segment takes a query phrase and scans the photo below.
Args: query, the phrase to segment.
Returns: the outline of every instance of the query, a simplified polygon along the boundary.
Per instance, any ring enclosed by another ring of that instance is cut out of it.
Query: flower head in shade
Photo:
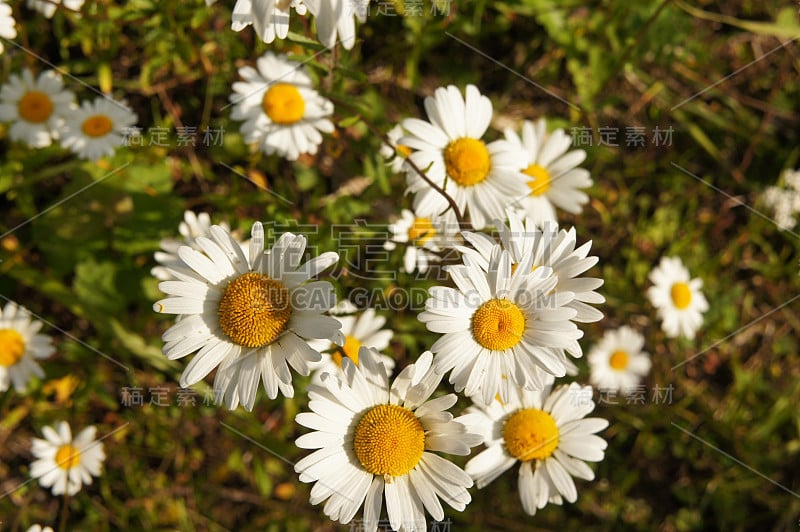
[[[602,390],[625,391],[637,386],[650,370],[651,362],[648,354],[642,350],[644,345],[644,337],[633,329],[626,325],[618,329],[606,331],[599,343],[592,347],[587,358],[590,368],[590,382],[596,387]]]
[[[766,188],[762,196],[762,201],[774,212],[775,222],[780,229],[785,231],[793,229],[797,222],[795,216],[800,210],[800,170],[794,170],[788,169],[783,172],[782,177],[786,187],[772,186]]]
[[[384,249],[393,250],[397,248],[398,244],[405,245],[403,262],[405,271],[410,274],[417,270],[421,273],[425,273],[428,269],[431,262],[438,262],[440,258],[439,254],[455,240],[454,232],[456,225],[449,223],[443,218],[418,216],[408,209],[403,209],[400,218],[388,227],[392,238],[384,243]]]
[[[23,392],[32,376],[44,377],[44,372],[35,360],[47,358],[53,354],[55,350],[50,337],[39,333],[43,323],[36,320],[32,320],[27,310],[9,301],[0,312],[0,392],[6,391],[12,383],[17,392]]]
[[[57,7],[62,6],[71,11],[79,11],[82,7],[85,1],[86,0],[26,0],[26,4],[28,8],[38,11],[47,18],[52,18],[56,11]]]
[[[0,89],[0,120],[12,123],[8,134],[12,140],[25,142],[30,147],[39,148],[51,145],[53,140],[58,137],[58,130],[63,123],[63,118],[74,105],[74,93],[64,89],[61,76],[53,70],[45,71],[35,78],[30,70],[24,69],[20,76],[13,74],[9,77],[9,81]]]
[[[344,358],[349,358],[354,364],[358,366],[358,356],[362,346],[374,349],[379,352],[387,348],[393,335],[393,330],[383,328],[386,322],[386,318],[376,314],[375,309],[369,307],[361,312],[348,300],[343,300],[330,312],[341,324],[341,332],[344,336],[344,344],[340,346],[334,343],[320,340],[313,340],[309,342],[312,347],[322,353],[322,362],[312,365],[313,382],[320,382],[321,375],[325,373],[339,374],[342,370],[342,363]],[[388,356],[380,354],[379,360],[390,374],[395,365],[394,359]]]
[[[0,0],[0,37],[7,39],[14,39],[17,35],[15,25],[16,23],[13,15],[11,6],[6,3],[5,0]],[[0,42],[0,54],[4,53],[4,45],[1,39]]]
[[[68,422],[62,421],[54,428],[47,426],[43,428],[44,439],[34,438],[31,451],[36,459],[31,465],[31,477],[39,479],[39,483],[44,487],[52,487],[53,495],[69,494],[74,495],[79,492],[83,485],[91,485],[93,476],[100,477],[102,463],[105,459],[103,444],[95,439],[96,429],[93,425],[85,428],[74,439]]]
[[[581,213],[582,205],[588,202],[589,198],[581,189],[591,186],[592,182],[589,171],[576,167],[586,158],[586,151],[579,149],[569,150],[573,140],[561,129],[557,129],[548,135],[545,120],[541,119],[534,123],[525,120],[522,127],[522,138],[511,128],[505,130],[505,139],[526,153],[527,157],[523,171],[527,179],[528,194],[513,204],[523,209],[537,224],[546,221],[557,221],[556,207],[574,214]]]
[[[300,15],[306,15],[306,7],[301,0],[238,0],[233,8],[231,29],[237,32],[252,24],[259,38],[266,43],[272,43],[277,38],[284,39],[288,34],[291,10],[293,9]]]
[[[178,280],[161,282],[159,288],[170,296],[156,303],[154,311],[180,315],[180,320],[163,334],[165,356],[172,360],[197,352],[181,376],[180,385],[186,387],[196,383],[218,366],[214,386],[217,401],[233,410],[240,404],[252,411],[258,387],[262,381],[268,397],[274,399],[279,392],[290,398],[294,392],[289,366],[304,376],[310,373],[310,364],[321,361],[321,354],[308,345],[307,339],[324,339],[344,344],[339,321],[323,314],[335,305],[335,295],[332,285],[326,281],[311,281],[315,276],[338,261],[337,253],[328,252],[301,264],[307,243],[304,236],[284,232],[268,252],[264,252],[264,234],[262,224],[258,222],[253,226],[248,256],[226,230],[219,226],[209,228],[210,238],[201,236],[195,240],[202,252],[187,246],[179,247],[178,256],[191,271],[189,275],[178,270],[169,271]]]
[[[347,524],[363,505],[363,523],[366,530],[374,530],[379,520],[384,499],[392,530],[427,530],[425,511],[438,521],[445,517],[440,499],[461,512],[471,499],[467,490],[473,483],[462,469],[435,453],[440,452],[466,456],[472,447],[480,443],[480,437],[471,433],[447,411],[458,400],[454,394],[429,399],[443,377],[432,370],[430,352],[423,353],[415,363],[406,367],[390,385],[385,368],[378,362],[377,353],[367,348],[361,348],[358,367],[345,358],[341,377],[325,374],[320,385],[310,385],[308,389],[310,412],[299,413],[296,422],[315,431],[298,437],[296,444],[301,448],[317,449],[294,466],[302,482],[315,482],[309,499],[313,505],[326,501],[324,511],[331,519]]]
[[[494,400],[488,405],[474,404],[462,418],[471,431],[481,433],[487,448],[469,461],[465,468],[481,490],[506,471],[519,462],[518,488],[524,511],[531,516],[548,503],[561,505],[563,501],[576,502],[578,494],[573,477],[588,480],[594,479],[594,473],[585,462],[597,462],[603,460],[607,442],[595,434],[608,426],[608,421],[600,418],[585,418],[594,408],[591,387],[574,383],[553,388],[551,383],[538,392],[517,388],[507,401]]]
[[[473,85],[468,85],[464,97],[456,86],[439,87],[432,96],[425,99],[425,107],[429,121],[411,118],[402,121],[402,127],[409,133],[399,141],[413,151],[408,158],[452,198],[462,214],[466,213],[475,229],[481,229],[493,220],[503,217],[506,207],[514,200],[525,196],[528,190],[522,170],[526,156],[524,151],[503,140],[487,143],[483,138],[492,118],[492,102]],[[453,213],[446,198],[421,177],[413,168],[406,168],[408,191],[414,193],[414,211],[420,216],[430,217],[443,214],[452,218]]]
[[[256,143],[265,154],[276,154],[289,160],[297,160],[301,153],[315,154],[323,139],[321,133],[331,133],[335,129],[329,118],[333,111],[333,104],[318,94],[313,87],[313,83],[302,64],[268,52],[257,61],[257,69],[247,66],[241,68],[238,73],[245,80],[234,83],[230,100],[233,105],[232,119],[245,121],[241,128],[247,143]]]
[[[104,156],[110,156],[114,154],[116,148],[123,145],[123,133],[136,124],[137,116],[124,104],[108,98],[97,98],[92,102],[84,101],[79,108],[71,111],[66,115],[60,132],[61,144],[84,159],[97,160]]]
[[[303,0],[309,11],[314,14],[318,38],[322,44],[329,48],[333,48],[338,40],[346,50],[352,49],[356,40],[356,19],[362,23],[366,21],[370,0]]]
[[[701,291],[702,285],[702,279],[690,279],[689,271],[685,267],[679,257],[662,257],[660,264],[650,272],[649,279],[655,284],[647,290],[647,296],[657,310],[658,317],[662,320],[662,328],[668,337],[684,336],[692,340],[703,322],[702,313],[708,310],[708,302]]]
[[[456,390],[489,404],[498,393],[505,402],[515,386],[536,389],[543,387],[546,374],[562,377],[566,374],[565,349],[572,347],[583,334],[572,321],[578,311],[566,305],[575,298],[572,292],[554,292],[557,281],[550,267],[532,268],[533,255],[529,255],[512,270],[511,255],[496,244],[486,271],[467,257],[466,264],[448,267],[448,272],[456,287],[437,286],[430,289],[424,312],[418,317],[430,331],[443,334],[432,346],[435,370],[441,373],[452,371],[450,379]]]
[[[379,154],[386,159],[390,166],[393,173],[400,173],[405,167],[405,163],[406,159],[411,152],[408,147],[399,143],[400,139],[406,134],[401,125],[398,124],[388,131],[386,136],[391,145],[382,144]]]

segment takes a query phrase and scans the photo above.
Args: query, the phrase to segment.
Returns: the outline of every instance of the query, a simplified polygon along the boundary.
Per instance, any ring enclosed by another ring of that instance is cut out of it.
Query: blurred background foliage
[[[292,444],[300,432],[292,417],[305,407],[305,396],[269,401],[262,394],[253,413],[215,408],[207,402],[208,385],[197,385],[194,405],[176,405],[182,361],[169,363],[161,353],[160,335],[171,322],[150,309],[161,294],[149,272],[160,238],[175,237],[185,209],[208,212],[246,237],[253,221],[319,225],[308,239],[316,251],[340,249],[335,227],[361,220],[333,280],[341,297],[364,287],[388,297],[398,289],[423,290],[439,281],[398,273],[394,279],[363,276],[366,256],[388,271],[399,271],[402,252],[380,255],[387,220],[408,204],[402,176],[391,174],[378,152],[382,142],[371,130],[387,131],[403,117],[423,117],[422,100],[440,85],[474,83],[494,101],[496,130],[546,116],[554,126],[592,130],[586,165],[592,172],[591,202],[581,215],[563,217],[601,260],[591,273],[605,280],[605,320],[585,328],[585,352],[609,328],[630,324],[644,333],[653,361],[645,404],[600,404],[596,414],[609,419],[607,455],[593,482],[579,482],[579,500],[570,506],[549,506],[532,517],[523,514],[516,490],[516,468],[480,492],[464,513],[446,512],[454,530],[618,529],[623,530],[796,530],[800,516],[800,395],[798,235],[781,231],[761,214],[760,193],[800,160],[800,55],[797,7],[783,2],[738,1],[658,2],[520,0],[426,1],[420,14],[401,1],[375,3],[353,51],[325,51],[314,40],[308,17],[294,17],[291,38],[265,46],[249,28],[237,34],[229,29],[232,0],[207,8],[202,1],[88,1],[79,16],[62,9],[49,21],[17,2],[12,0],[22,50],[7,42],[0,66],[3,81],[26,65],[38,72],[46,68],[28,49],[84,83],[128,101],[144,129],[168,128],[168,146],[132,146],[97,164],[79,161],[57,146],[36,151],[8,142],[7,125],[0,126],[0,294],[46,319],[59,351],[43,364],[47,376],[22,396],[9,391],[0,396],[0,492],[5,493],[28,480],[30,441],[46,425],[65,418],[76,428],[93,423],[107,435],[105,473],[69,502],[69,530],[338,530],[308,499],[309,486],[299,483],[290,465],[304,454]],[[292,163],[249,150],[230,117],[229,95],[239,67],[251,63],[268,49],[305,61],[323,93],[335,101],[337,129],[317,154]],[[695,341],[665,339],[644,296],[648,273],[663,255],[679,255],[695,277],[701,277],[711,308]],[[61,502],[32,481],[0,500],[0,530],[20,530],[35,522],[54,524]],[[415,318],[418,308],[384,312],[396,334],[390,350],[402,368],[435,340]],[[143,388],[144,406],[122,406],[124,387]],[[625,127],[645,128],[645,146],[625,146]],[[197,127],[197,145],[178,146],[177,127]],[[201,141],[204,128],[223,128],[223,141],[209,147]],[[600,128],[617,128],[616,147],[600,143]],[[167,407],[150,404],[154,390],[167,390]],[[654,128],[672,131],[669,144],[653,142]],[[652,397],[656,387],[673,389],[671,403]],[[83,99],[94,95],[72,79],[66,85]],[[589,379],[585,362],[579,360],[581,382]],[[296,391],[308,380],[295,376]]]

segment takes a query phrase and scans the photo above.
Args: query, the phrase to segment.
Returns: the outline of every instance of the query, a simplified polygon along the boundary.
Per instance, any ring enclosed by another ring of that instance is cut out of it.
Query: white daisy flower
[[[99,477],[105,456],[102,442],[95,440],[96,429],[93,425],[85,428],[73,439],[69,424],[62,420],[55,428],[47,426],[42,430],[45,439],[33,438],[31,452],[37,458],[31,465],[31,477],[39,479],[40,486],[52,488],[52,495],[66,494],[72,496],[79,492],[82,486],[92,484],[92,476]]]
[[[43,527],[39,524],[35,524],[28,528],[26,532],[54,532],[52,528],[48,526]]]
[[[386,136],[391,145],[382,143],[379,154],[385,158],[389,164],[393,173],[400,173],[405,167],[405,160],[411,152],[408,147],[399,143],[400,139],[407,134],[399,124],[388,131]]]
[[[543,266],[532,271],[533,255],[528,255],[512,273],[511,255],[498,245],[493,252],[488,272],[468,259],[465,264],[446,268],[457,288],[438,286],[430,289],[425,311],[417,316],[430,331],[444,334],[432,346],[436,372],[443,373],[453,370],[450,379],[457,392],[463,391],[468,396],[478,396],[487,405],[498,393],[505,402],[510,395],[513,384],[530,389],[542,388],[544,372],[561,378],[566,372],[564,349],[572,347],[583,334],[571,320],[576,316],[576,310],[565,306],[575,297],[572,292],[553,292],[557,282],[551,268]]]
[[[241,130],[247,143],[257,143],[260,149],[269,155],[275,153],[289,160],[297,160],[302,153],[315,154],[322,141],[322,133],[330,133],[334,131],[333,123],[327,118],[333,113],[333,104],[313,90],[313,82],[300,63],[268,52],[257,61],[257,70],[247,65],[240,69],[239,74],[246,81],[234,83],[230,100],[234,105],[231,117],[236,120],[244,120]]]
[[[584,418],[596,406],[591,399],[592,391],[590,386],[581,387],[576,382],[556,388],[551,392],[552,383],[540,391],[516,389],[514,395],[506,401],[494,400],[488,407],[477,404],[469,408],[463,418],[470,430],[481,433],[487,448],[468,462],[465,469],[475,481],[479,489],[486,486],[516,463],[520,462],[518,488],[524,511],[531,516],[548,503],[561,505],[563,501],[576,502],[578,493],[572,477],[594,480],[594,473],[585,462],[598,462],[603,460],[607,442],[595,434],[608,426],[608,421],[601,418]]]
[[[83,101],[80,107],[68,113],[65,118],[60,134],[62,146],[72,151],[82,158],[95,161],[104,156],[112,156],[116,148],[124,144],[123,132],[136,125],[137,117],[124,103],[118,102],[110,98],[96,98],[93,102]]]
[[[151,274],[158,279],[163,281],[176,279],[168,270],[179,270],[185,274],[191,274],[191,269],[187,267],[178,255],[179,248],[185,244],[202,253],[202,249],[197,242],[197,237],[211,238],[210,228],[212,224],[209,214],[203,212],[196,215],[193,211],[188,210],[184,211],[184,220],[179,225],[179,231],[184,240],[164,239],[160,242],[161,251],[154,252],[154,258],[160,265],[151,269]],[[224,221],[219,224],[225,231],[230,231],[229,227]]]
[[[12,302],[8,302],[0,312],[0,392],[7,391],[11,383],[19,394],[24,392],[32,376],[44,378],[44,372],[35,360],[49,358],[55,351],[51,337],[38,333],[42,326],[41,322],[30,318],[28,311]]]
[[[0,120],[12,123],[8,134],[12,140],[26,142],[30,147],[39,148],[49,146],[58,135],[57,131],[63,122],[63,118],[74,105],[74,93],[63,89],[62,77],[54,71],[44,71],[35,80],[30,70],[24,69],[21,76],[11,75],[8,82],[0,88]]]
[[[7,39],[14,39],[17,35],[15,26],[16,22],[13,16],[12,9],[4,0],[0,0],[0,37]],[[0,42],[0,54],[4,53],[4,45],[1,39]]]
[[[248,411],[253,409],[258,386],[262,379],[268,398],[274,399],[279,392],[290,398],[294,393],[289,366],[302,375],[309,375],[311,363],[321,361],[321,355],[309,346],[305,339],[318,338],[343,343],[339,321],[323,314],[335,305],[335,293],[331,284],[325,281],[306,282],[339,260],[337,253],[327,252],[300,265],[306,246],[305,236],[283,233],[269,252],[264,253],[264,234],[262,224],[258,222],[253,226],[248,258],[228,232],[219,226],[212,226],[209,231],[212,238],[196,237],[202,253],[188,246],[179,247],[178,256],[194,274],[186,275],[177,270],[168,270],[179,280],[160,282],[159,289],[172,296],[155,303],[154,311],[180,315],[181,319],[163,334],[165,356],[176,359],[198,351],[181,376],[180,386],[185,388],[201,380],[218,366],[214,386],[217,404],[224,402],[229,409],[235,409],[240,402]]]
[[[357,315],[341,315],[345,313],[354,314],[357,310],[351,301],[345,299],[329,312],[341,323],[341,332],[344,336],[344,344],[340,346],[324,340],[309,340],[309,346],[322,353],[322,362],[312,365],[312,382],[319,383],[322,373],[340,374],[343,358],[347,357],[358,366],[358,355],[362,346],[381,351],[387,348],[393,335],[392,330],[382,328],[386,321],[386,317],[377,315],[373,308],[369,308]],[[390,356],[381,354],[379,360],[390,374],[396,364]]]
[[[800,193],[775,186],[766,188],[762,196],[762,202],[772,210],[774,217],[774,221],[780,230],[786,231],[791,230],[795,227],[797,222],[795,214],[800,211]]]
[[[305,15],[307,10],[301,0],[238,0],[233,8],[231,29],[237,32],[252,24],[259,38],[266,43],[272,43],[276,37],[283,39],[288,35],[291,9],[295,9],[299,15]]]
[[[699,278],[691,279],[688,271],[684,266],[680,258],[674,257],[662,257],[659,265],[650,272],[649,279],[655,284],[647,290],[647,297],[656,308],[658,316],[662,321],[662,328],[668,337],[676,337],[682,335],[692,340],[696,332],[702,324],[702,314],[709,308],[708,303],[701,291],[703,281]]]
[[[384,249],[392,251],[397,248],[397,244],[405,244],[404,261],[404,268],[407,273],[412,273],[416,270],[422,273],[426,272],[431,262],[438,262],[440,258],[439,253],[454,241],[454,224],[448,224],[444,219],[435,217],[433,218],[418,216],[408,209],[403,209],[400,218],[388,227],[392,238],[384,243]]]
[[[456,86],[439,87],[432,96],[425,99],[425,108],[430,122],[412,118],[402,121],[402,127],[410,133],[399,141],[414,152],[408,157],[420,169],[424,171],[429,179],[447,192],[463,214],[467,213],[473,226],[480,230],[494,219],[503,217],[506,206],[514,199],[524,197],[528,192],[525,175],[519,170],[525,166],[526,153],[503,139],[486,144],[482,139],[492,118],[492,104],[486,96],[482,96],[475,86],[467,85],[465,98]],[[434,189],[411,168],[407,168],[408,191],[415,193],[414,208],[418,215],[430,217],[445,213],[452,218],[453,214],[445,197]]]
[[[545,119],[539,119],[535,124],[529,121],[523,122],[521,139],[515,131],[509,128],[505,130],[505,137],[512,145],[527,152],[527,160],[522,168],[529,188],[527,195],[515,203],[538,223],[549,221],[557,221],[555,206],[576,215],[582,211],[582,205],[588,202],[589,196],[578,189],[590,187],[593,183],[589,171],[576,167],[586,158],[586,151],[579,149],[568,151],[573,141],[562,129],[557,129],[550,134],[547,133]]]
[[[85,1],[86,0],[26,0],[26,4],[28,8],[38,11],[47,18],[52,18],[56,12],[56,8],[61,5],[72,11],[79,11],[82,7]]]
[[[624,326],[618,329],[606,331],[599,343],[592,347],[587,358],[590,368],[590,382],[596,387],[602,390],[625,391],[636,387],[639,383],[650,371],[651,363],[648,353],[643,351],[645,338],[629,326]]]
[[[783,171],[782,176],[781,176],[787,186],[796,191],[800,193],[800,170],[787,169]]]
[[[605,298],[593,290],[603,285],[603,279],[583,277],[577,277],[598,263],[598,257],[588,255],[592,242],[586,243],[576,250],[576,233],[574,228],[559,231],[556,223],[546,223],[540,227],[530,218],[522,219],[522,215],[513,209],[507,209],[509,226],[505,226],[501,221],[495,221],[499,234],[502,248],[509,252],[512,263],[512,270],[529,255],[533,257],[533,270],[543,265],[552,268],[553,274],[558,280],[554,292],[572,292],[576,298],[563,306],[575,309],[577,313],[572,320],[576,322],[593,322],[602,319],[603,314],[588,303],[603,303]],[[462,237],[475,247],[455,246],[459,251],[488,272],[492,252],[496,245],[496,241],[484,233],[462,232]],[[575,341],[565,349],[555,349],[555,351],[565,351],[578,358],[582,356],[582,347]],[[579,372],[577,366],[569,359],[562,355],[565,366],[566,375],[575,376]]]
[[[537,224],[534,218],[528,217],[523,220],[521,213],[509,209],[507,213],[509,225],[505,225],[499,220],[495,222],[503,248],[510,253],[513,268],[531,254],[533,258],[533,269],[543,266],[551,267],[557,279],[555,292],[572,292],[576,297],[566,306],[577,311],[574,321],[584,323],[596,322],[603,318],[603,314],[589,304],[603,304],[606,298],[594,291],[605,283],[602,279],[582,276],[582,274],[598,263],[598,257],[588,255],[593,242],[589,241],[576,249],[576,231],[574,227],[560,230],[556,222]],[[462,237],[476,248],[457,247],[457,249],[478,263],[483,269],[487,269],[495,241],[485,233],[463,232]]]
[[[344,48],[350,50],[354,46],[356,37],[356,29],[354,17],[361,23],[365,23],[368,12],[370,0],[303,0],[308,9],[315,17],[318,40],[329,49],[334,47],[338,37]]]
[[[309,385],[308,390],[310,412],[297,414],[296,422],[315,431],[298,437],[297,447],[317,450],[297,463],[295,469],[302,482],[316,482],[311,491],[310,502],[316,505],[326,500],[324,511],[330,518],[344,524],[350,522],[363,503],[364,509],[362,524],[365,530],[376,530],[385,496],[388,517],[393,530],[427,530],[425,510],[437,521],[445,518],[440,499],[462,512],[471,499],[467,489],[473,484],[468,475],[456,465],[434,453],[439,452],[466,456],[481,440],[478,435],[468,433],[463,425],[446,410],[458,401],[454,393],[428,400],[443,377],[433,371],[431,352],[423,353],[417,361],[404,369],[390,387],[386,371],[379,362],[375,351],[362,347],[357,367],[348,359],[343,362],[343,374],[340,378],[329,374],[323,376],[322,385]]]
[[[762,196],[762,201],[774,212],[775,222],[780,229],[785,231],[793,229],[797,222],[795,216],[800,210],[800,171],[788,169],[783,172],[782,178],[787,188],[773,186],[766,188]]]

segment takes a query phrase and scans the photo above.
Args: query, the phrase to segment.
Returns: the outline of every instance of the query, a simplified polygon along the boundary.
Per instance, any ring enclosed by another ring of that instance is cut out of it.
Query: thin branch
[[[473,227],[465,221],[464,217],[454,199],[442,188],[431,180],[424,171],[417,166],[410,158],[404,157],[407,164],[432,188],[446,199],[455,216],[460,228],[470,229]],[[328,98],[332,100],[335,104],[345,108],[354,113],[360,118],[374,135],[381,139],[383,143],[391,147],[395,156],[402,156],[397,149],[385,134],[379,131],[370,121],[366,119],[361,111],[354,106],[340,99],[330,95],[324,95]]]

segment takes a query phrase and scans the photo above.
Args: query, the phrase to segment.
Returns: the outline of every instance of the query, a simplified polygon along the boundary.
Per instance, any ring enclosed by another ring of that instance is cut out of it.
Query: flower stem
[[[62,501],[62,505],[59,520],[59,532],[66,532],[67,528],[66,528],[69,511],[68,512],[70,498],[69,494],[65,491]]]
[[[431,180],[424,171],[417,166],[410,158],[405,158],[405,162],[432,188],[440,194],[446,199],[456,218],[461,229],[471,229],[471,225],[466,222],[462,213],[452,197],[442,188]],[[395,147],[386,135],[379,131],[370,121],[366,119],[361,111],[354,106],[330,94],[325,95],[337,105],[346,108],[357,115],[374,135],[381,139],[384,144],[391,147],[396,157],[400,155]]]

